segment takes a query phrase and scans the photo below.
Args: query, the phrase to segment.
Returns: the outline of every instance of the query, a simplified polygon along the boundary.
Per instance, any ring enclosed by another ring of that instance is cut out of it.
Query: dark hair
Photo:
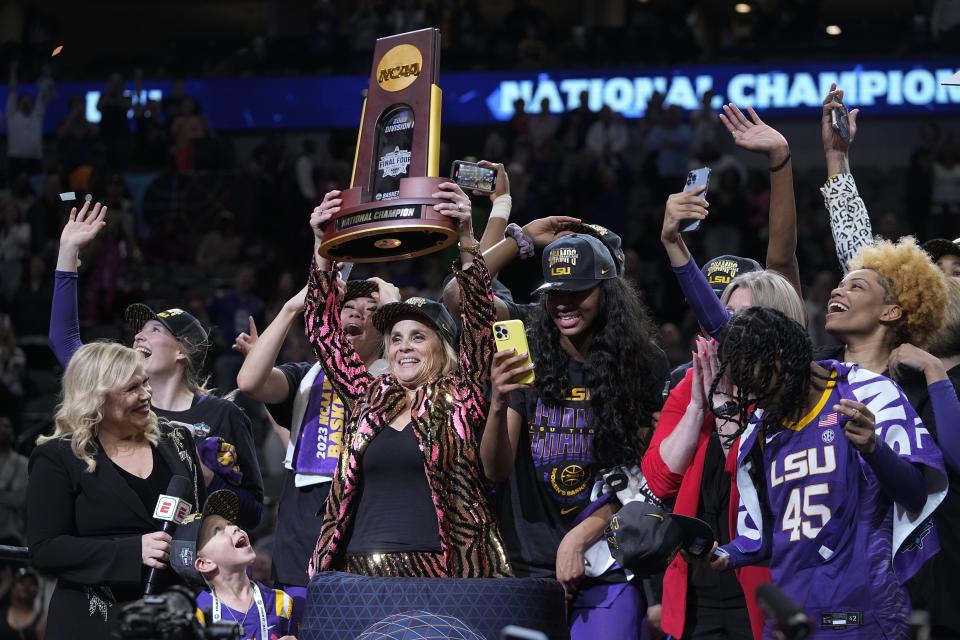
[[[600,468],[638,464],[645,448],[646,437],[641,438],[640,428],[652,426],[652,412],[643,400],[660,392],[663,382],[652,375],[658,365],[658,349],[653,342],[656,331],[648,312],[635,291],[621,276],[600,282],[600,311],[588,330],[593,333],[585,366],[585,384],[590,390],[591,407],[595,415],[596,433],[594,441],[594,457]],[[530,343],[537,369],[535,387],[545,403],[560,404],[567,389],[569,356],[561,347],[559,330],[547,311],[545,295],[530,316]]]
[[[709,393],[711,410],[714,405],[713,398],[720,381],[725,375],[735,390],[736,414],[719,416],[737,423],[740,427],[735,434],[723,436],[728,446],[744,431],[755,407],[763,410],[760,430],[769,432],[779,429],[784,420],[798,420],[806,406],[811,386],[812,343],[805,328],[778,310],[764,307],[750,307],[732,317],[720,334],[718,356],[720,366]]]

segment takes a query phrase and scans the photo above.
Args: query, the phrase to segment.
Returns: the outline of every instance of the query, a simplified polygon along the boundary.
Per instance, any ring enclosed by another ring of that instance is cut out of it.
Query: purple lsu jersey
[[[737,536],[726,548],[734,565],[752,564],[768,556],[773,582],[802,606],[815,626],[843,638],[895,638],[906,633],[911,606],[903,583],[938,547],[929,515],[944,497],[937,478],[944,475],[941,453],[898,387],[889,379],[859,368],[830,361],[821,364],[835,376],[815,407],[798,422],[766,436],[764,443],[757,443],[756,418],[742,438],[737,472],[741,496]],[[870,466],[844,434],[845,417],[832,409],[842,397],[864,403],[876,416],[878,441],[887,443],[900,457],[923,466],[932,490],[921,513],[908,513],[884,494]],[[762,468],[751,471],[752,461],[762,456]],[[760,452],[749,453],[756,445]]]

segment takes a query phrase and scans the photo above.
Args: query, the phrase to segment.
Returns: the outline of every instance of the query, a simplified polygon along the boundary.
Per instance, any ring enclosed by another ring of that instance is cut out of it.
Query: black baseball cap
[[[613,279],[618,276],[618,269],[612,254],[601,241],[592,235],[580,234],[573,234],[557,238],[545,248],[542,257],[542,266],[545,282],[533,292],[534,294],[553,291],[576,292],[587,290],[604,280]]]
[[[611,254],[617,267],[617,274],[623,276],[625,271],[625,255],[622,249],[622,240],[620,236],[614,232],[600,225],[589,223],[582,223],[568,227],[573,233],[590,235],[600,240]]]
[[[406,301],[389,303],[378,308],[374,313],[372,318],[374,326],[380,333],[387,334],[394,323],[404,316],[413,316],[424,320],[435,329],[446,342],[456,348],[457,340],[457,325],[445,305],[435,301],[420,297],[410,297]]]
[[[668,513],[654,504],[638,501],[631,501],[624,505],[617,514],[612,517],[606,531],[607,542],[611,553],[621,567],[643,577],[663,572],[681,548],[694,557],[704,557],[712,550],[715,538],[712,528],[705,522],[696,518]]]
[[[764,270],[762,266],[753,259],[729,255],[724,255],[712,259],[705,264],[701,270],[715,293],[719,297],[734,278],[745,273]]]
[[[377,292],[379,288],[377,284],[368,280],[351,280],[346,283],[346,290],[343,299],[344,303],[354,299],[366,297],[372,298],[373,294]]]
[[[218,515],[224,518],[229,524],[236,524],[239,512],[239,501],[236,495],[230,491],[224,490],[219,490],[210,494],[201,513],[195,513],[188,516],[176,529],[171,541],[170,564],[174,571],[189,583],[200,584],[204,583],[202,576],[195,567],[200,535],[204,520],[211,515]]]
[[[934,263],[944,256],[949,255],[960,257],[960,238],[951,241],[943,238],[936,238],[924,242],[921,247],[931,258]]]
[[[186,340],[192,347],[207,346],[209,337],[209,333],[193,315],[179,308],[172,308],[157,313],[145,304],[137,303],[127,307],[124,314],[125,321],[134,334],[139,333],[148,321],[155,320],[159,322],[176,338]],[[205,348],[200,352],[205,354]]]

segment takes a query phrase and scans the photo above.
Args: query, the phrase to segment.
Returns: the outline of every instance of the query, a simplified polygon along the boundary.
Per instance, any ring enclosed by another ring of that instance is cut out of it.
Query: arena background
[[[892,238],[909,232],[925,237],[960,218],[960,148],[957,137],[960,90],[940,83],[960,67],[960,8],[945,0],[868,2],[615,0],[572,2],[395,0],[378,2],[173,0],[76,2],[0,2],[0,71],[16,60],[20,93],[56,89],[44,118],[43,171],[29,176],[3,171],[0,192],[0,413],[14,425],[17,450],[27,455],[37,435],[50,427],[60,374],[47,345],[52,278],[60,229],[70,207],[57,194],[84,186],[110,206],[110,227],[83,257],[80,282],[82,337],[125,339],[120,315],[131,301],[186,308],[217,330],[216,347],[206,362],[212,374],[219,359],[235,357],[229,348],[246,318],[218,321],[218,300],[232,289],[260,300],[260,328],[304,282],[311,243],[307,214],[325,191],[347,185],[364,86],[376,37],[436,25],[442,33],[440,84],[444,91],[441,171],[455,159],[482,158],[507,164],[514,201],[512,220],[522,222],[548,214],[570,214],[611,227],[625,238],[629,274],[660,322],[662,344],[674,364],[684,361],[695,329],[658,241],[665,193],[681,187],[658,162],[665,154],[650,142],[657,128],[681,129],[688,142],[669,157],[670,168],[712,165],[711,218],[689,242],[700,263],[719,252],[764,258],[768,185],[764,160],[737,149],[714,117],[724,99],[751,105],[790,141],[794,162],[800,238],[798,252],[810,314],[821,314],[838,269],[818,188],[826,176],[819,138],[820,101],[832,78],[847,89],[847,104],[862,109],[851,163],[877,232]],[[358,267],[353,276],[381,275],[411,294],[436,297],[453,255],[441,254],[413,261]],[[175,170],[169,117],[179,109],[178,80],[208,120],[209,132],[196,142],[193,168]],[[268,496],[278,494],[282,449],[262,410],[251,405]],[[127,131],[97,129],[97,100],[110,82],[120,82],[133,101]],[[538,260],[513,265],[503,276],[518,300],[526,300],[540,273]],[[311,359],[302,332],[292,331],[280,360]],[[664,111],[646,113],[653,90],[666,94]],[[475,199],[477,234],[481,231],[490,202]],[[700,112],[701,92],[709,86],[717,93],[708,109]],[[210,382],[221,392],[232,390],[235,381],[215,378]],[[5,138],[8,88],[0,89]],[[264,543],[273,523],[267,517],[258,535]],[[578,110],[580,90],[588,91],[588,108]]]

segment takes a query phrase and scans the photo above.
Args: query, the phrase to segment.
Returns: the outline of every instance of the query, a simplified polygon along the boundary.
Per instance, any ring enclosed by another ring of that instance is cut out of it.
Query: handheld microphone
[[[192,506],[187,499],[191,495],[192,484],[185,476],[174,475],[169,482],[166,493],[159,496],[153,517],[163,523],[161,529],[163,533],[171,534],[190,512]],[[152,566],[148,572],[144,591],[145,595],[152,595],[154,588],[154,583],[157,569]]]
[[[807,616],[801,608],[772,583],[766,583],[757,588],[756,593],[757,602],[766,615],[774,621],[775,628],[781,633],[786,640],[804,640],[812,635],[812,626]]]

